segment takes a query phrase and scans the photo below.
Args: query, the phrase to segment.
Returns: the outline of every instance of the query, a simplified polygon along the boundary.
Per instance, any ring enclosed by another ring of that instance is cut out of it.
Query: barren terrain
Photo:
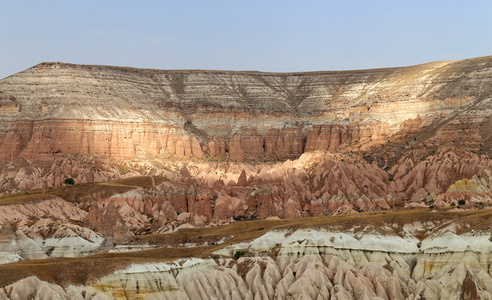
[[[172,71],[44,62],[0,81],[0,299],[51,298],[80,299],[492,299],[491,254],[492,165],[491,154],[492,87],[492,56],[459,61],[437,62],[408,67],[354,71],[298,73],[270,73],[196,70]],[[75,185],[64,184],[66,178],[74,178]]]

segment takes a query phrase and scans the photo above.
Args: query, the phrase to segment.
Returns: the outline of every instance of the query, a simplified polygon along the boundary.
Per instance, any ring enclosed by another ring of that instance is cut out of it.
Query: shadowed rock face
[[[227,155],[236,161],[254,157],[297,157],[304,152],[323,149],[333,151],[355,143],[364,147],[382,142],[396,132],[413,131],[468,108],[474,103],[491,96],[489,83],[492,78],[492,57],[483,57],[464,61],[432,63],[410,67],[356,71],[278,74],[272,73],[217,71],[165,71],[102,66],[89,66],[58,63],[42,63],[22,72],[0,80],[0,161],[10,161],[20,156],[33,160],[43,160],[66,154],[95,154],[118,159],[130,158],[143,151],[155,154],[170,153],[182,156]],[[467,121],[482,123],[483,119]],[[482,133],[482,138],[488,138],[487,133]]]

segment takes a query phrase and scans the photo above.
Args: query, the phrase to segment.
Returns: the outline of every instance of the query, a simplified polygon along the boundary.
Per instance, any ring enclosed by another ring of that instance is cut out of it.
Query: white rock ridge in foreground
[[[112,273],[84,286],[73,286],[63,287],[31,277],[19,281],[0,290],[0,299],[24,299],[29,295],[47,299],[254,299],[460,299],[492,299],[492,285],[491,268],[492,262],[490,234],[480,233],[470,233],[460,235],[448,230],[437,230],[422,241],[411,235],[377,235],[372,232],[340,232],[321,229],[302,229],[295,231],[271,231],[248,243],[233,245],[216,252],[216,259],[182,259],[168,262],[135,264]],[[245,255],[236,260],[230,257],[238,249],[245,251]]]

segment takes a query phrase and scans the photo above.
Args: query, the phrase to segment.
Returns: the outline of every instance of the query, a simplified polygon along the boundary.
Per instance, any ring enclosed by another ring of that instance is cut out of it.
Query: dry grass
[[[24,193],[19,193],[11,194],[0,197],[0,205],[10,205],[17,204],[34,203],[49,199],[56,198],[56,195],[52,194],[45,194],[34,192],[22,192]]]
[[[119,269],[124,268],[132,263],[138,263],[151,262],[159,260],[168,260],[186,257],[191,257],[196,256],[197,252],[205,251],[203,248],[160,248],[145,251],[125,253],[107,253],[77,258],[63,258],[39,260],[27,260],[9,264],[0,265],[0,286],[3,287],[19,280],[31,276],[35,276],[42,280],[66,286],[70,284],[75,284],[80,285],[94,282],[98,279]]]
[[[132,186],[120,185],[109,185],[105,183],[90,183],[86,184],[79,184],[72,186],[65,186],[57,188],[50,192],[54,194],[67,201],[74,203],[80,203],[91,202],[107,198],[111,196],[116,194],[123,193],[132,189]]]
[[[197,257],[203,258],[211,256],[212,252],[220,248],[233,244],[252,240],[271,230],[293,230],[301,228],[335,228],[340,231],[355,228],[361,229],[369,225],[380,228],[386,225],[391,225],[396,235],[404,224],[418,221],[422,223],[429,222],[445,224],[455,223],[459,225],[469,224],[470,228],[463,226],[459,234],[471,230],[492,230],[492,209],[452,212],[448,210],[433,212],[426,209],[410,210],[371,212],[351,215],[282,220],[262,220],[237,222],[233,224],[216,227],[183,229],[171,234],[151,235],[134,237],[126,241],[127,244],[151,244],[172,246],[165,248],[157,248],[148,250],[126,253],[107,253],[78,258],[66,258],[39,260],[30,260],[0,265],[0,274],[8,274],[8,276],[0,276],[0,287],[5,286],[28,276],[37,276],[39,279],[63,285],[91,283],[104,276],[133,263],[173,260],[178,258]],[[215,245],[185,248],[177,246],[186,242],[201,244],[206,241],[216,241],[224,237],[231,237],[221,245]]]
[[[57,196],[69,202],[76,203],[91,202],[107,198],[113,195],[125,192],[135,188],[141,188],[150,189],[168,179],[158,176],[139,176],[101,183],[92,183],[78,184],[70,186],[53,187],[6,195],[0,197],[0,205],[22,204],[33,203],[52,198]]]
[[[136,176],[138,177],[125,178],[112,181],[105,183],[107,185],[121,185],[128,186],[139,187],[147,189],[150,189],[163,182],[168,180],[167,178],[160,176]]]

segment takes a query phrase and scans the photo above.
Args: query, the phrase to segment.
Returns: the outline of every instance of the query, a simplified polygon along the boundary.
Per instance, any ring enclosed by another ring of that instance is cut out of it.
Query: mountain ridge
[[[191,73],[195,72],[200,73],[228,73],[268,75],[296,75],[313,74],[311,75],[351,72],[378,71],[382,71],[394,69],[402,69],[435,64],[458,62],[456,60],[452,60],[450,61],[435,61],[413,65],[375,68],[357,69],[335,70],[300,71],[275,72],[273,71],[245,70],[210,69],[169,69],[149,68],[145,68],[126,66],[91,64],[82,64],[57,61],[51,61],[41,62],[29,68],[28,69],[54,65],[61,65],[73,67],[88,68],[104,68],[127,71],[133,71],[147,73],[151,72],[162,73]],[[485,56],[466,59],[465,60],[485,58],[492,57],[490,56]]]
[[[492,77],[492,56],[463,61],[431,63],[401,68],[305,73],[252,73],[237,71],[179,71],[138,69],[122,67],[77,65],[60,63],[45,63],[0,80],[0,148],[5,153],[0,160],[9,161],[18,157],[34,160],[45,160],[60,154],[96,154],[121,159],[134,156],[138,146],[153,154],[168,153],[187,156],[220,155],[236,160],[274,155],[282,159],[297,157],[307,150],[338,149],[355,143],[366,149],[405,129],[406,123],[419,122],[419,127],[435,122],[442,116],[449,115],[479,99],[490,97],[491,91],[487,84]],[[115,139],[128,149],[115,153],[110,141]],[[15,132],[19,135],[14,140],[9,136]],[[147,140],[143,145],[142,136]],[[75,137],[70,140],[70,132]]]

